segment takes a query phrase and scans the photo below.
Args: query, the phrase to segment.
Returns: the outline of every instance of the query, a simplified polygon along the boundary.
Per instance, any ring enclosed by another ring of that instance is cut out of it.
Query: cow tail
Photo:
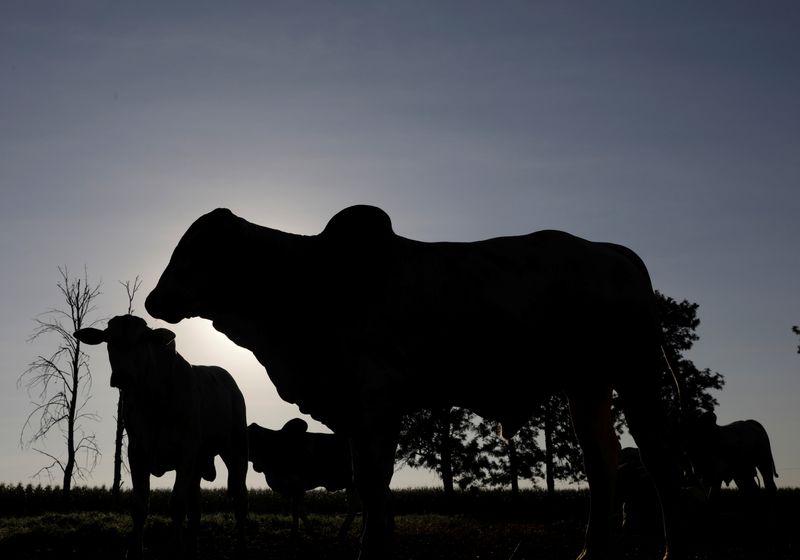
[[[678,408],[678,413],[679,417],[682,417],[684,410],[683,394],[680,381],[667,356],[664,346],[661,344],[661,353],[665,364],[672,378],[677,396]]]
[[[773,474],[775,478],[779,478],[775,465],[774,458],[772,455],[771,448],[770,451],[771,461]]]
[[[763,433],[765,440],[767,443],[767,451],[769,452],[772,471],[772,473],[775,478],[779,478],[776,468],[772,452],[768,434],[762,424],[761,429]]]

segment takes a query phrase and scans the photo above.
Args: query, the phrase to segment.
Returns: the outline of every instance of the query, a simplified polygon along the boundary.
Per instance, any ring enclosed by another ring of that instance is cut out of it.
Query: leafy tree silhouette
[[[719,401],[709,392],[723,390],[724,378],[719,372],[713,372],[708,368],[700,369],[685,355],[699,338],[696,331],[700,323],[697,313],[699,305],[685,300],[679,302],[672,298],[656,291],[663,334],[663,349],[668,362],[663,364],[662,370],[663,384],[666,400],[675,404],[671,367],[681,384],[681,407],[684,412],[695,411],[713,411]]]
[[[481,445],[475,429],[475,416],[464,408],[452,407],[434,409],[424,409],[403,417],[397,453],[397,458],[409,466],[434,470],[442,479],[445,495],[453,495],[456,485],[463,490],[483,481],[489,461],[485,454],[481,452]]]

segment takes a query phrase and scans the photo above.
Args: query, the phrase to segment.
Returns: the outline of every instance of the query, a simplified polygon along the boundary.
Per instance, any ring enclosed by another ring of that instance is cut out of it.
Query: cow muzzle
[[[156,287],[148,296],[145,301],[145,308],[152,317],[159,319],[171,324],[176,324],[186,317],[177,311],[171,308],[168,298],[162,296]]]

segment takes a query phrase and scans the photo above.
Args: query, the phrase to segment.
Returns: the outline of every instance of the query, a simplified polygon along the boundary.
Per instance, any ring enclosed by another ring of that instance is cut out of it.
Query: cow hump
[[[360,239],[377,239],[390,237],[393,233],[391,219],[382,209],[367,205],[355,205],[342,210],[332,217],[322,233],[326,237],[334,237],[351,240]]]

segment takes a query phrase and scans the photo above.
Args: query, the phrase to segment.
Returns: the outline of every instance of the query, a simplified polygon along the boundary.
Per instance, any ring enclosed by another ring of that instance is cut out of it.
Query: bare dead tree
[[[134,311],[133,305],[133,301],[135,297],[136,293],[140,287],[142,282],[138,274],[133,281],[127,280],[125,282],[119,281],[119,282],[125,289],[128,300],[127,313],[132,315]]]
[[[69,500],[72,481],[83,480],[94,469],[101,454],[94,434],[84,431],[83,422],[99,420],[96,413],[85,411],[91,396],[92,380],[88,355],[81,350],[81,343],[72,336],[74,332],[97,322],[87,323],[87,316],[95,310],[94,300],[100,293],[100,283],[91,286],[85,266],[83,277],[70,277],[67,267],[58,267],[60,278],[57,285],[66,305],[63,309],[53,308],[35,318],[36,326],[28,341],[54,336],[58,338],[58,346],[50,356],[38,356],[20,376],[17,385],[25,387],[34,407],[26,419],[20,434],[20,445],[31,447],[50,461],[32,476],[39,477],[45,474],[51,479],[54,471],[63,473],[62,493],[66,504]],[[66,444],[66,456],[49,452],[39,447],[51,433],[59,433]]]
[[[122,471],[125,467],[123,458],[124,454],[124,427],[123,404],[122,394],[120,389],[118,397],[116,420],[115,446],[114,459],[114,473],[112,487],[112,494],[114,499],[118,504],[122,480]],[[141,285],[141,280],[138,274],[132,282],[128,280],[119,282],[125,289],[128,300],[127,313],[132,315],[134,311],[133,303],[136,293]]]

